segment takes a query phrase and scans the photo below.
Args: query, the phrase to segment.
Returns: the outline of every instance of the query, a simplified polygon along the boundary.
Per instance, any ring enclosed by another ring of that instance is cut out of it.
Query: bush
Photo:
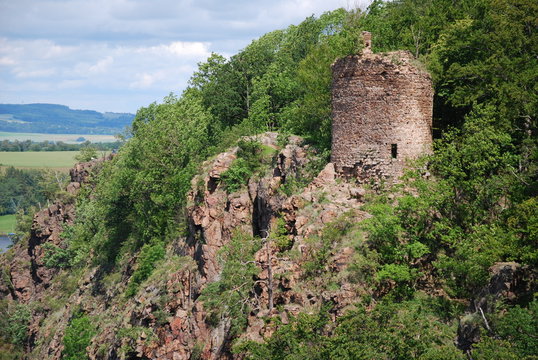
[[[267,155],[272,155],[272,151],[268,152],[259,142],[252,140],[239,140],[238,145],[237,158],[226,171],[221,174],[221,180],[228,192],[232,193],[239,190],[242,186],[246,184],[251,177],[258,174],[266,160]]]
[[[66,328],[63,340],[64,348],[62,355],[62,360],[77,360],[88,359],[86,348],[90,345],[91,340],[96,332],[95,327],[89,317],[80,312],[76,312],[73,316]]]
[[[215,326],[219,323],[221,318],[225,317],[231,319],[231,325],[230,334],[237,335],[243,330],[247,323],[247,317],[253,307],[257,305],[253,294],[255,281],[254,278],[260,271],[259,267],[255,264],[254,255],[259,249],[261,245],[260,239],[251,236],[237,231],[233,236],[229,244],[222,248],[219,253],[223,265],[223,269],[219,280],[208,284],[200,297],[204,304],[205,309],[211,312],[208,318],[212,323],[211,325]]]
[[[535,359],[538,352],[538,300],[534,300],[527,308],[516,306],[496,315],[491,319],[494,336],[483,336],[473,352],[473,358],[480,359],[496,358],[501,359]]]
[[[224,185],[226,190],[230,193],[238,191],[242,186],[246,184],[254,172],[247,161],[241,158],[237,158],[232,164],[226,171],[221,174],[221,180]]]
[[[19,304],[9,311],[9,319],[7,325],[7,333],[9,337],[11,343],[18,345],[22,345],[26,343],[28,337],[28,333],[29,323],[31,319],[31,312],[27,305]]]
[[[280,217],[276,219],[275,229],[271,231],[270,237],[274,242],[274,244],[278,247],[279,251],[289,250],[293,244],[293,241],[288,232],[285,226],[285,222],[283,218]]]
[[[351,311],[339,319],[335,329],[327,330],[329,308],[322,308],[319,312],[312,314],[300,314],[285,325],[281,325],[272,336],[263,343],[248,341],[237,344],[233,349],[234,353],[243,355],[248,359],[386,359],[404,360],[411,359],[464,360],[465,356],[453,344],[456,326],[444,324],[436,315],[426,298],[397,303],[379,303],[373,311],[368,311],[361,307]]]
[[[54,245],[50,243],[45,243],[43,247],[45,251],[44,261],[44,265],[49,268],[66,268],[71,266],[74,254],[68,249],[64,249],[60,247]]]
[[[134,272],[127,287],[126,296],[131,297],[137,293],[139,285],[151,275],[157,264],[157,262],[164,258],[165,254],[165,249],[163,243],[157,239],[153,239],[150,243],[144,244],[140,252],[137,263],[138,263],[138,267]]]
[[[91,160],[96,159],[98,156],[96,147],[92,145],[86,145],[82,147],[81,146],[80,152],[75,157],[76,160],[80,162],[87,162]]]

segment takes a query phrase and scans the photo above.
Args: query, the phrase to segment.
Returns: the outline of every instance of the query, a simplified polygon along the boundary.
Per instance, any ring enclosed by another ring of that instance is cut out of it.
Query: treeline
[[[0,215],[15,214],[19,212],[26,213],[41,207],[46,206],[48,200],[53,200],[65,187],[67,181],[68,175],[64,173],[51,170],[40,170],[18,169],[13,167],[9,167],[0,172]]]
[[[90,146],[98,151],[110,151],[114,149],[118,149],[122,143],[121,141],[105,143],[91,143],[90,141],[86,141],[76,144],[70,144],[60,141],[55,142],[51,141],[34,142],[30,140],[21,141],[15,140],[16,141],[4,140],[0,142],[0,151],[11,152],[38,151],[79,151],[82,149]]]

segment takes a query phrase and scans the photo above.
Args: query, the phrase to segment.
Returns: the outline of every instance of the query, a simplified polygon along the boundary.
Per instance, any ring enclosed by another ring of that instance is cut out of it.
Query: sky
[[[371,0],[63,0],[0,0],[0,103],[22,104],[33,103],[52,103],[66,105],[74,109],[135,113],[138,108],[160,100],[171,92],[180,94],[198,63],[205,60],[213,52],[229,57],[265,33],[299,23],[309,16],[340,8],[365,8]]]

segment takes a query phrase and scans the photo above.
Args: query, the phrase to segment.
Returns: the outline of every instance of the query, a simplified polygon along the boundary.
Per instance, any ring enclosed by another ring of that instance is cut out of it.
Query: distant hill
[[[58,133],[69,134],[115,134],[121,132],[124,128],[132,123],[134,115],[129,113],[114,113],[110,112],[102,113],[91,110],[75,110],[63,105],[35,103],[37,104],[0,104],[0,131],[15,132],[24,132],[58,134]]]

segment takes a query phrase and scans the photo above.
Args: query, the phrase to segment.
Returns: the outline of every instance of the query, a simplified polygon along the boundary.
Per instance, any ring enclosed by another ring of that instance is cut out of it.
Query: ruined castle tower
[[[332,67],[333,74],[332,93],[332,152],[331,159],[337,171],[345,175],[354,176],[361,180],[366,180],[375,177],[382,178],[401,176],[407,160],[415,158],[431,151],[432,137],[432,120],[433,90],[430,76],[426,71],[421,69],[411,53],[407,51],[398,51],[374,55],[371,50],[371,34],[363,31],[364,48],[361,54],[349,56],[336,60]]]

